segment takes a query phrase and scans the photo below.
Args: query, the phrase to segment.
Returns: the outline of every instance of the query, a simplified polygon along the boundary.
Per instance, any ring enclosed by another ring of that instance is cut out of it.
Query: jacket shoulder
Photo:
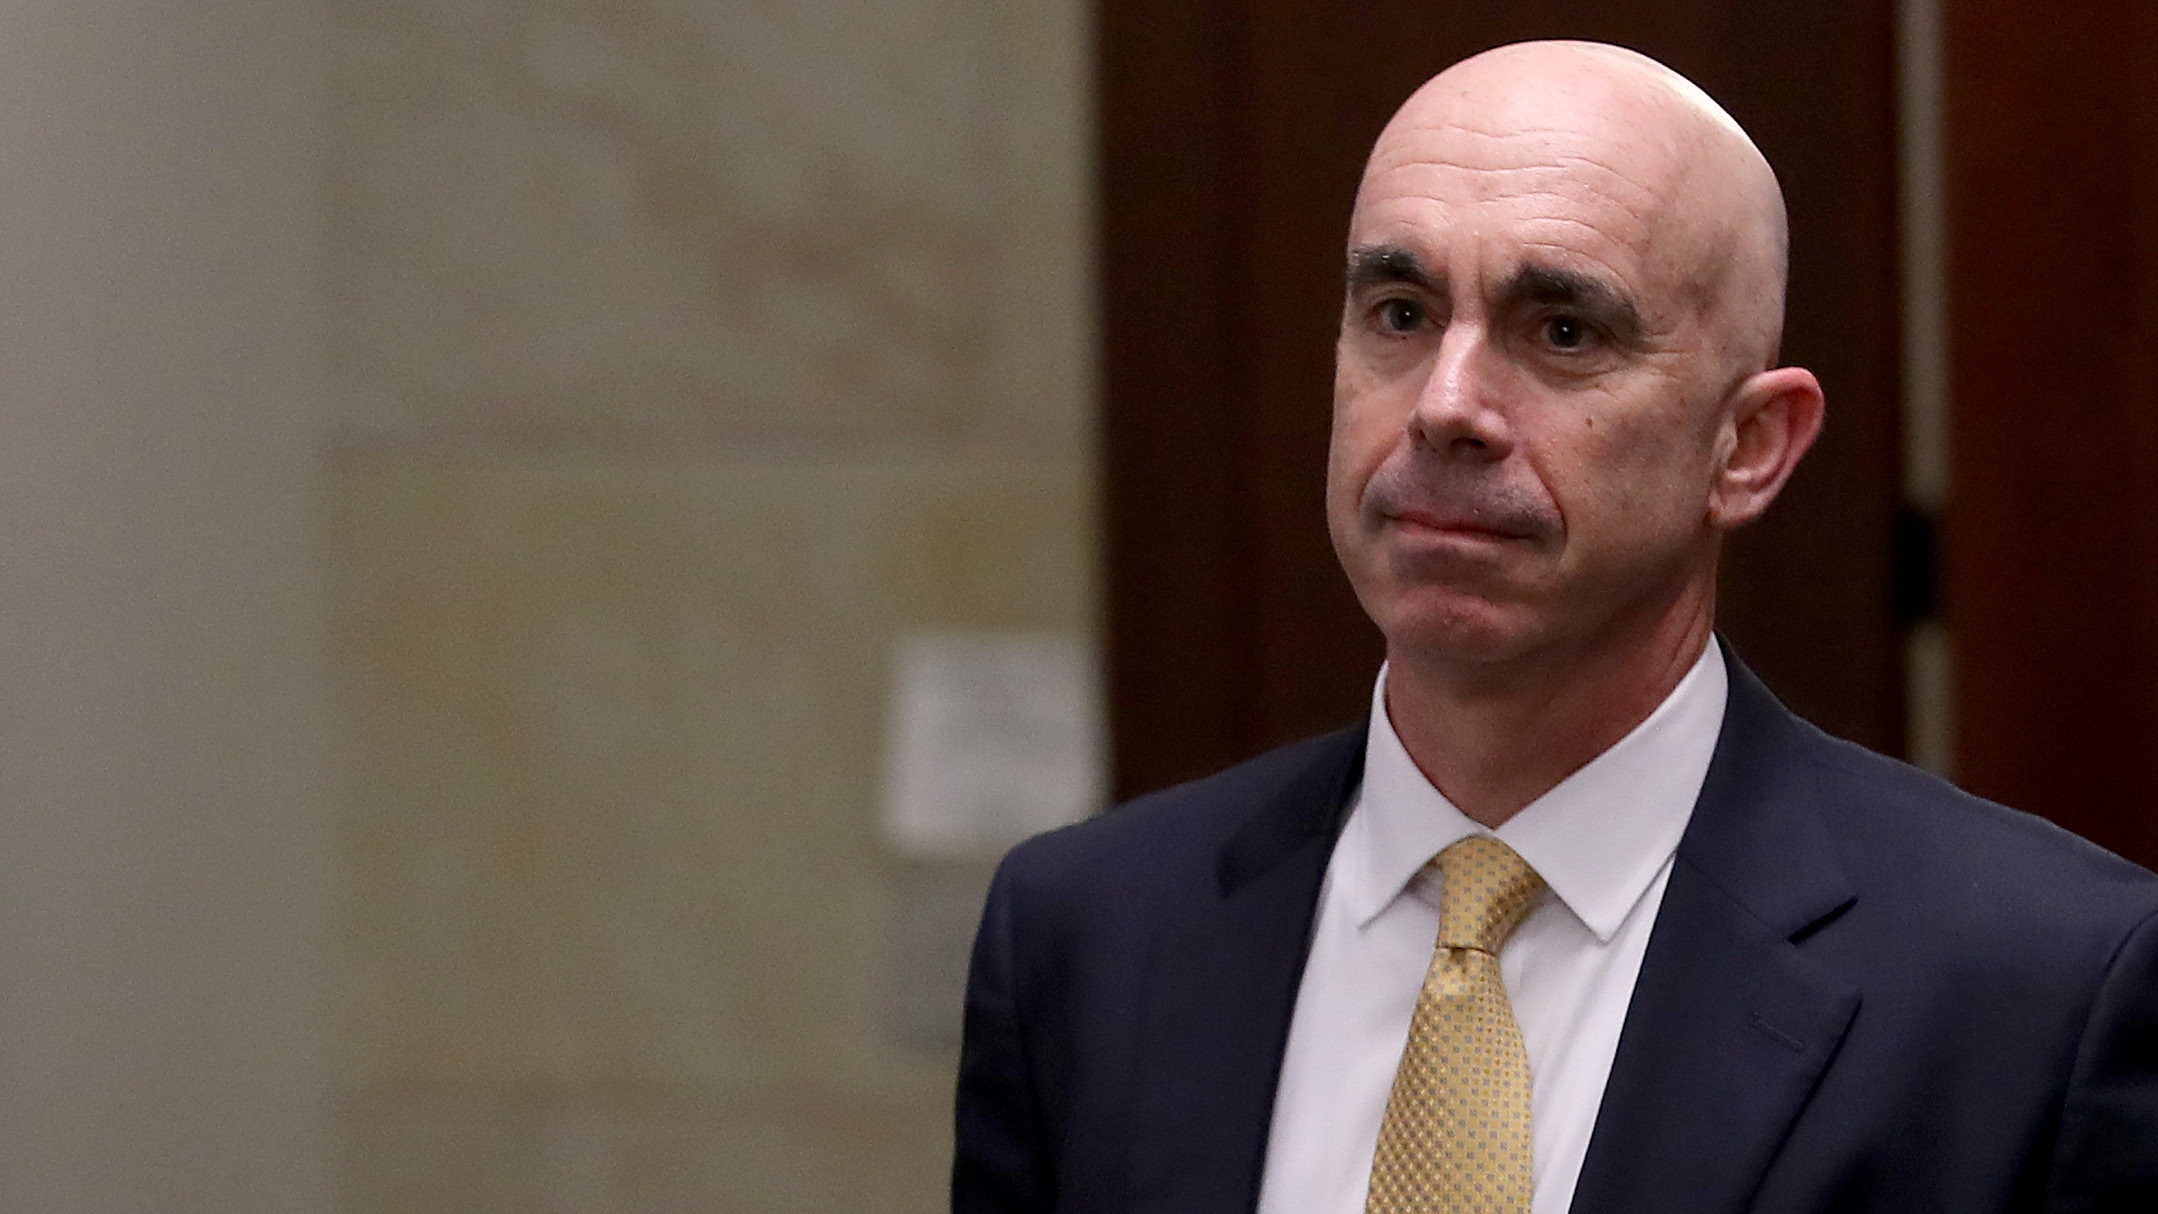
[[[1878,891],[1892,888],[1905,899],[1925,899],[1939,913],[1959,913],[1975,926],[2014,923],[2042,931],[2050,927],[2086,931],[2099,919],[2124,930],[2158,912],[2158,875],[2043,818],[1967,793],[1941,777],[1807,727],[1820,779],[1822,805],[1846,841],[1844,860],[1864,884]]]

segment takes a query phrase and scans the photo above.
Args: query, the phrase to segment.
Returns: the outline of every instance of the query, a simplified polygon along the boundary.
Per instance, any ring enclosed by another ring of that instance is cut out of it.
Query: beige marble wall
[[[333,7],[326,238],[333,399],[332,666],[336,687],[343,1202],[348,1211],[933,1210],[942,1202],[951,1055],[894,1030],[888,1006],[908,872],[877,834],[889,653],[907,632],[1093,629],[1083,6],[1075,0],[812,0],[766,5],[678,0],[363,0]]]
[[[304,0],[19,0],[0,6],[0,573],[0,1211],[19,1214],[323,1214],[331,1208],[330,1081],[322,998],[328,975],[319,547],[324,409],[316,292],[320,8]]]

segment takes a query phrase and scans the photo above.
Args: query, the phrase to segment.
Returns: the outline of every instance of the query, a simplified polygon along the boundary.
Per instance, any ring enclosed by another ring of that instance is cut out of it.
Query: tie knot
[[[1449,846],[1434,859],[1442,878],[1441,920],[1438,944],[1449,947],[1478,949],[1494,956],[1532,907],[1544,883],[1534,870],[1506,844],[1491,836],[1471,836]]]

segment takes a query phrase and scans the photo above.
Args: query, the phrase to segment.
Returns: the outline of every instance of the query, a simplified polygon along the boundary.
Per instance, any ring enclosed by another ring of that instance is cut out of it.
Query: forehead
[[[1351,247],[1390,245],[1415,250],[1443,270],[1504,273],[1526,259],[1617,279],[1618,285],[1647,293],[1673,285],[1673,272],[1686,263],[1692,238],[1679,207],[1678,157],[1666,141],[1610,123],[1560,125],[1541,115],[1503,113],[1465,116],[1441,114],[1419,119],[1406,114],[1388,129],[1376,148],[1359,192],[1349,234]]]

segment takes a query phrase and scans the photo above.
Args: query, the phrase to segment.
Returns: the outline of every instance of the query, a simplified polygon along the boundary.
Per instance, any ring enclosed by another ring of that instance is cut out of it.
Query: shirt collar
[[[1344,878],[1348,904],[1361,928],[1399,897],[1426,862],[1449,844],[1476,833],[1496,834],[1536,870],[1556,897],[1602,942],[1609,942],[1675,850],[1700,790],[1720,727],[1728,693],[1728,674],[1718,644],[1712,641],[1664,701],[1630,733],[1491,832],[1467,817],[1427,780],[1406,753],[1385,710],[1386,669],[1382,667],[1374,689],[1362,783],[1339,846],[1347,852],[1336,871]]]

